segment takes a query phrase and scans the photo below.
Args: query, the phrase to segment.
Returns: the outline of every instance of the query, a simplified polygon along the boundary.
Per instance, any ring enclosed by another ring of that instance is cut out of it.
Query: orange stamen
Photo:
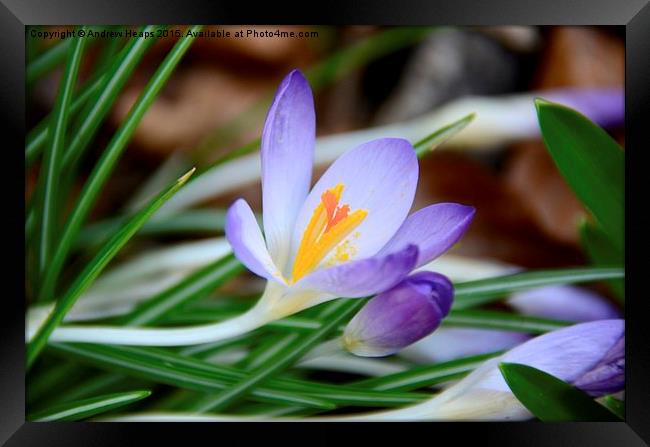
[[[357,210],[350,214],[350,208],[348,204],[338,206],[343,188],[343,184],[337,184],[336,186],[325,191],[321,196],[321,201],[316,207],[306,228],[295,258],[292,274],[292,281],[297,281],[316,267],[334,247],[340,243],[346,236],[364,220],[367,214],[367,210]]]

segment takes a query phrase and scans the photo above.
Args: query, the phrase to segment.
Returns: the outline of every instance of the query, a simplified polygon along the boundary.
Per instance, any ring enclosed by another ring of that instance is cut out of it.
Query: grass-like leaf
[[[565,327],[575,323],[566,321],[520,315],[501,311],[465,309],[461,310],[452,310],[448,316],[443,320],[443,325],[459,327],[477,327],[491,329],[540,334]],[[201,304],[177,311],[163,321],[168,324],[191,324],[212,322],[231,318],[243,312],[247,306],[226,306],[221,303],[201,303]],[[288,317],[268,323],[267,328],[282,332],[293,332],[308,333],[318,329],[322,326],[323,322],[318,319],[302,315]],[[346,326],[342,325],[335,330],[342,332]]]
[[[194,41],[195,37],[181,37],[151,78],[131,109],[126,119],[109,143],[84,186],[76,204],[67,221],[64,231],[53,258],[48,266],[39,296],[44,297],[51,296],[54,291],[59,275],[74,241],[84,221],[99,195],[103,186],[110,175],[124,149],[144,115],[172,73],[182,57]],[[194,31],[198,31],[202,27],[197,26],[190,28]]]
[[[539,122],[544,142],[563,176],[581,201],[601,225],[611,242],[622,252],[624,236],[624,153],[616,142],[602,129],[580,113],[564,106],[537,99],[535,103]]]
[[[141,236],[178,235],[212,235],[224,231],[226,210],[214,209],[190,209],[178,214],[166,216],[157,216],[146,223],[137,235]],[[119,216],[90,224],[81,230],[74,244],[74,248],[84,248],[103,241],[126,220],[126,216]]]
[[[181,306],[206,296],[228,280],[244,270],[243,266],[232,254],[210,264],[194,273],[177,284],[138,306],[121,321],[123,325],[132,326],[154,323]]]
[[[452,308],[461,309],[472,307],[494,301],[510,293],[550,285],[580,283],[603,280],[624,278],[624,269],[617,268],[583,267],[583,268],[542,270],[536,271],[529,271],[491,278],[460,283],[455,285],[455,296]]]
[[[28,416],[27,420],[38,422],[61,421],[77,421],[109,411],[117,408],[122,407],[143,399],[151,395],[151,391],[147,390],[132,391],[117,393],[103,395],[72,402],[59,404]]]
[[[520,402],[535,416],[544,422],[571,421],[614,421],[619,420],[615,415],[582,391],[547,373],[527,365],[512,363],[500,363],[499,367],[504,378],[511,390]]]
[[[47,50],[27,65],[25,74],[26,76],[26,84],[31,84],[40,77],[54,69],[57,65],[62,64],[65,60],[72,43],[72,39],[67,39],[56,44]]]
[[[72,133],[72,138],[63,156],[60,170],[66,174],[62,178],[62,191],[67,191],[74,177],[75,168],[82,154],[128,79],[148,48],[153,44],[154,40],[143,37],[139,37],[130,41],[117,57],[110,70],[96,75],[94,80],[88,81],[88,85],[81,89],[77,97],[70,103],[70,115],[74,114],[85,105],[87,106],[79,113],[82,117],[79,124]],[[49,124],[52,117],[46,116],[35,128],[27,138],[26,153],[26,160],[28,165],[37,157],[49,133],[48,128],[41,126]],[[32,231],[31,216],[32,210],[28,207],[28,213],[26,229],[26,234],[31,235]],[[141,32],[155,32],[156,27],[149,26],[141,28]]]
[[[119,94],[148,49],[152,46],[156,39],[143,37],[157,31],[161,27],[147,26],[139,30],[143,36],[130,41],[124,51],[122,56],[115,61],[108,72],[101,89],[90,101],[90,106],[83,112],[83,119],[76,131],[65,154],[63,164],[67,172],[71,172],[87,146],[112,107]]]
[[[285,347],[277,352],[260,365],[245,378],[217,395],[201,402],[195,410],[202,411],[219,411],[244,396],[262,382],[275,374],[287,368],[297,361],[347,319],[363,305],[365,300],[361,299],[349,300],[340,299],[330,303],[322,312],[320,316],[328,316],[323,319],[323,323],[320,328],[304,336],[299,336],[295,334],[289,334],[285,337],[296,338],[286,343]]]
[[[444,126],[421,140],[415,143],[414,146],[418,158],[422,158],[430,152],[451,138],[466,127],[475,118],[475,114],[472,113],[448,125]]]
[[[58,226],[58,189],[61,180],[60,176],[64,147],[64,140],[69,118],[69,108],[72,95],[76,82],[86,41],[82,38],[75,38],[70,47],[69,56],[60,85],[52,115],[50,136],[49,149],[45,152],[37,196],[40,200],[39,215],[40,219],[38,243],[38,258],[39,272],[43,272],[51,258]]]
[[[110,239],[87,265],[85,269],[80,273],[67,292],[57,301],[54,309],[36,333],[27,347],[27,366],[30,367],[44,347],[52,331],[62,322],[64,317],[79,297],[93,282],[111,260],[138,230],[150,216],[182,186],[193,172],[193,169],[182,177],[167,189],[151,200],[149,204],[140,211]]]
[[[48,138],[50,125],[51,116],[49,115],[41,120],[28,134],[26,138],[25,159],[26,167],[30,167],[40,154]],[[87,101],[100,90],[105,80],[106,74],[95,79],[87,81],[83,86],[79,88],[69,107],[69,113],[73,116],[78,113]]]
[[[488,359],[495,357],[503,353],[503,350],[485,354],[470,356],[445,362],[436,363],[431,365],[423,365],[414,367],[405,371],[367,379],[357,382],[353,385],[371,388],[377,390],[391,390],[408,391],[439,384],[446,381],[459,379],[472,371]]]
[[[236,384],[250,376],[241,369],[209,363],[198,359],[182,356],[165,349],[87,344],[51,344],[54,352],[68,356],[104,369],[182,388],[211,394],[230,389]],[[298,405],[315,408],[330,409],[342,405],[375,406],[397,406],[420,401],[428,396],[423,393],[383,392],[356,387],[328,385],[314,382],[291,379],[274,378],[250,391],[250,395],[252,399],[262,402],[276,403],[286,405]]]
[[[452,326],[471,327],[491,329],[521,332],[533,334],[541,334],[546,332],[556,330],[574,324],[573,322],[534,317],[526,316],[500,311],[474,310],[453,310],[443,321],[443,325]]]

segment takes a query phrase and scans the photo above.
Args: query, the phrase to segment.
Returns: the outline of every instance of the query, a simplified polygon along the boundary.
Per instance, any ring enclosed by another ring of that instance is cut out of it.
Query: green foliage
[[[615,421],[619,419],[604,407],[595,402],[592,398],[582,391],[551,375],[527,365],[512,363],[500,363],[499,367],[506,382],[519,401],[535,416],[544,422],[571,421]]]
[[[50,334],[62,322],[65,315],[71,308],[82,293],[87,290],[101,272],[111,260],[138,230],[144,223],[159,207],[176,193],[188,179],[194,171],[190,171],[167,189],[151,200],[149,204],[133,216],[119,231],[115,233],[80,274],[65,294],[57,301],[54,309],[40,327],[27,347],[27,368],[31,366],[44,347]]]
[[[38,422],[65,421],[77,421],[109,411],[117,408],[122,407],[143,399],[151,395],[151,391],[145,390],[132,391],[98,396],[68,403],[60,404],[51,407],[28,416],[27,420]]]
[[[181,37],[162,62],[100,156],[68,215],[63,214],[79,164],[125,85],[155,39],[134,39],[106,42],[88,80],[74,91],[86,39],[68,39],[39,54],[36,46],[30,46],[27,79],[29,85],[59,66],[64,68],[54,108],[27,134],[25,155],[27,169],[40,162],[39,180],[26,214],[26,241],[31,268],[29,282],[38,300],[55,300],[54,308],[27,345],[27,366],[31,367],[47,345],[47,356],[29,374],[29,404],[40,411],[29,413],[29,420],[82,420],[142,400],[163,384],[174,391],[142,402],[143,408],[180,408],[186,411],[285,414],[304,416],[345,407],[399,407],[417,403],[432,396],[430,388],[465,376],[485,361],[502,353],[496,352],[427,365],[414,365],[404,360],[378,360],[404,366],[404,372],[327,384],[309,370],[294,367],[316,346],[338,335],[365,300],[336,300],[228,340],[183,348],[153,348],[88,344],[48,344],[48,339],[75,303],[136,233],[141,237],[222,233],[225,220],[224,210],[190,210],[182,214],[151,217],[189,178],[186,174],[131,215],[118,214],[83,227],[139,123],[193,42],[193,37]],[[535,103],[544,140],[558,167],[594,218],[581,224],[581,239],[595,267],[531,271],[456,284],[455,303],[443,325],[515,331],[538,334],[564,327],[568,322],[475,308],[505,299],[511,292],[552,285],[608,280],[619,297],[623,297],[623,152],[607,134],[574,110],[539,100]],[[111,323],[123,326],[174,325],[225,320],[250,308],[250,301],[228,299],[229,292],[213,292],[244,271],[243,265],[230,254],[195,271],[177,283],[147,299]],[[606,407],[621,415],[623,404],[611,396],[602,399],[603,406],[570,385],[524,365],[500,364],[504,377],[522,403],[541,420],[615,420]],[[432,28],[389,28],[334,53],[305,71],[315,92],[378,58],[424,39]],[[264,115],[270,95],[227,126],[216,130],[191,155],[195,156],[224,143]],[[464,129],[475,118],[472,113],[431,133],[413,145],[419,159]],[[259,149],[259,139],[223,155],[214,164],[220,164]],[[214,363],[209,357],[237,350],[243,357],[233,364]],[[79,272],[67,267],[73,250],[91,258]],[[142,31],[156,32],[157,26],[141,27]]]
[[[87,180],[74,208],[66,222],[64,230],[53,257],[45,273],[42,287],[39,293],[39,300],[52,296],[62,268],[79,231],[88,214],[95,203],[103,186],[108,179],[124,149],[144,115],[159,93],[182,57],[189,48],[195,37],[184,37],[179,40],[153,75],[136,101],[125,120],[113,137]],[[195,31],[202,27],[193,27]]]
[[[609,279],[624,278],[624,271],[619,268],[605,268],[585,267],[587,268],[560,269],[529,271],[491,278],[462,283],[455,285],[455,297],[452,309],[464,309],[495,301],[509,293],[524,290],[551,285],[563,284],[580,283]]]
[[[579,226],[580,238],[585,251],[595,266],[624,266],[624,184],[625,158],[623,150],[604,130],[576,111],[563,106],[538,99],[536,103],[538,118],[544,142],[563,176],[586,208],[592,213],[596,222],[582,221]],[[622,302],[624,301],[624,281],[620,279],[608,281],[616,297]]]

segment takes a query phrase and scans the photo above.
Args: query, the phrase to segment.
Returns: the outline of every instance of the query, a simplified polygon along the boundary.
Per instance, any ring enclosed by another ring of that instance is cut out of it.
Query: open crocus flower
[[[49,341],[161,346],[177,346],[212,342],[249,332],[269,322],[337,297],[363,297],[379,293],[396,285],[414,269],[436,258],[457,242],[466,230],[475,212],[473,207],[450,203],[441,203],[424,208],[407,217],[413,201],[418,179],[418,161],[413,147],[407,140],[393,138],[377,139],[361,145],[345,153],[336,160],[309,191],[315,144],[315,118],[312,94],[307,81],[299,71],[293,70],[282,82],[270,107],[262,134],[261,149],[264,237],[249,205],[242,199],[236,200],[227,213],[225,234],[237,258],[254,273],[267,279],[268,284],[258,303],[245,313],[226,321],[190,327],[168,328],[134,328],[91,326],[62,326],[53,331]]]
[[[405,139],[389,138],[373,140],[348,151],[336,160],[309,191],[315,140],[315,121],[312,93],[303,75],[295,69],[282,81],[267,117],[261,143],[264,238],[250,207],[243,199],[236,200],[227,213],[226,236],[237,258],[253,272],[269,281],[257,308],[273,318],[279,318],[337,297],[361,297],[375,294],[395,286],[415,268],[430,261],[450,248],[465,232],[474,214],[474,208],[452,203],[437,204],[423,209],[407,217],[413,201],[418,179],[418,163],[413,147]]]

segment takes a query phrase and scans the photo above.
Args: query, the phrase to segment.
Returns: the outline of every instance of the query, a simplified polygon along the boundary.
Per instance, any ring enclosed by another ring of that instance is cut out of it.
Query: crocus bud
[[[392,288],[374,297],[362,308],[348,324],[343,335],[343,343],[346,349],[358,356],[373,357],[386,356],[396,352],[433,332],[449,312],[453,298],[453,287],[449,279],[442,275],[431,272],[419,272],[410,276]]]

